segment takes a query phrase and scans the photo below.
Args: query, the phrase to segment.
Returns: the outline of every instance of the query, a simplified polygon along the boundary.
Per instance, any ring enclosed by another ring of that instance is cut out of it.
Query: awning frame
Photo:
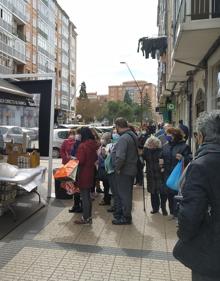
[[[50,198],[51,198],[52,192],[52,179],[53,175],[52,171],[53,167],[53,160],[52,156],[53,144],[53,137],[54,117],[54,113],[55,93],[55,85],[56,73],[48,73],[40,74],[34,73],[36,74],[9,74],[11,75],[5,74],[0,74],[0,79],[11,79],[30,78],[47,78],[51,77],[52,82],[51,93],[51,106],[50,119],[50,123],[49,150],[49,154],[48,173],[48,188],[47,197]]]

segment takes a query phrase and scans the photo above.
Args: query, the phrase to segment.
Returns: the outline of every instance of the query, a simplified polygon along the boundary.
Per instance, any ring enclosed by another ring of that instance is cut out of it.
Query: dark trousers
[[[151,200],[152,210],[155,211],[159,211],[160,206],[162,210],[165,210],[166,209],[167,195],[167,194],[151,193]]]
[[[169,190],[167,196],[168,196],[168,200],[169,210],[171,215],[174,215],[175,211],[174,196],[178,194],[178,192],[172,191]]]
[[[97,180],[97,170],[95,166],[94,169],[94,177],[93,184],[90,190],[92,194],[93,193],[95,192],[95,191]]]
[[[143,174],[143,170],[144,166],[140,160],[141,159],[138,159],[137,168],[137,173],[135,181],[135,185],[136,184],[142,185],[143,183],[143,178],[144,180]]]
[[[80,189],[80,191],[83,207],[83,217],[85,220],[91,218],[92,208],[92,201],[90,195],[90,188],[86,189]]]
[[[192,272],[192,281],[219,281],[220,279],[220,277],[216,278],[206,277],[208,276],[203,276],[193,271]]]
[[[113,202],[112,203],[113,208],[116,209],[116,203],[117,199],[115,195],[116,191],[116,178],[115,173],[110,173],[112,174],[108,174],[107,176],[109,184],[109,189],[110,187],[111,193],[112,193],[111,198]]]
[[[123,218],[130,220],[132,219],[131,213],[132,211],[132,207],[133,189],[134,178],[133,176],[125,175],[119,174],[121,175],[116,174],[116,183],[115,198],[116,200],[115,205],[116,209],[114,214],[116,219]]]
[[[79,194],[78,192],[74,194],[74,206],[77,207],[82,207],[81,204],[82,206],[81,202],[82,204],[80,197],[80,192]]]
[[[111,194],[110,196],[109,191],[110,187],[109,182],[107,175],[106,177],[107,178],[102,181],[103,182],[104,190],[104,197],[103,199],[105,203],[110,204],[111,198]]]

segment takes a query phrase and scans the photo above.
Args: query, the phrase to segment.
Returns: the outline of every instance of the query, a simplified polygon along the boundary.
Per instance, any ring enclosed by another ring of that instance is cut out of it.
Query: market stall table
[[[2,215],[3,214],[5,210],[9,209],[12,213],[14,217],[15,220],[16,218],[16,214],[12,206],[12,204],[15,200],[17,187],[18,188],[28,191],[26,192],[32,192],[36,193],[39,197],[39,204],[41,201],[41,197],[37,190],[37,187],[41,185],[45,180],[46,168],[40,166],[35,168],[19,169],[15,177],[11,178],[7,177],[0,177],[0,215]]]

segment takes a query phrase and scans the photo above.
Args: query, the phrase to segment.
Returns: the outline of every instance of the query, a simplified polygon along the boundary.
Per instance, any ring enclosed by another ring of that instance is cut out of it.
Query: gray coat
[[[132,176],[136,176],[137,172],[138,148],[138,140],[136,135],[130,130],[128,130],[121,135],[117,143],[116,144],[112,153],[112,161],[114,169],[116,172],[122,174]]]

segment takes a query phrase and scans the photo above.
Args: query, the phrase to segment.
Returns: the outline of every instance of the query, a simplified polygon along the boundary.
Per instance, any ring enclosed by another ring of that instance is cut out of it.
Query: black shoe
[[[168,214],[167,210],[165,209],[163,209],[162,212],[163,216],[167,216]]]
[[[69,213],[82,213],[83,209],[82,211],[82,207],[78,206],[73,206],[70,210],[69,208]]]
[[[158,210],[153,210],[149,213],[154,214],[158,213]]]
[[[115,210],[115,208],[113,206],[108,209],[107,208],[107,212],[114,212]]]
[[[121,219],[116,219],[112,220],[112,224],[117,225],[129,225],[133,222],[132,221],[124,218],[119,218]]]

